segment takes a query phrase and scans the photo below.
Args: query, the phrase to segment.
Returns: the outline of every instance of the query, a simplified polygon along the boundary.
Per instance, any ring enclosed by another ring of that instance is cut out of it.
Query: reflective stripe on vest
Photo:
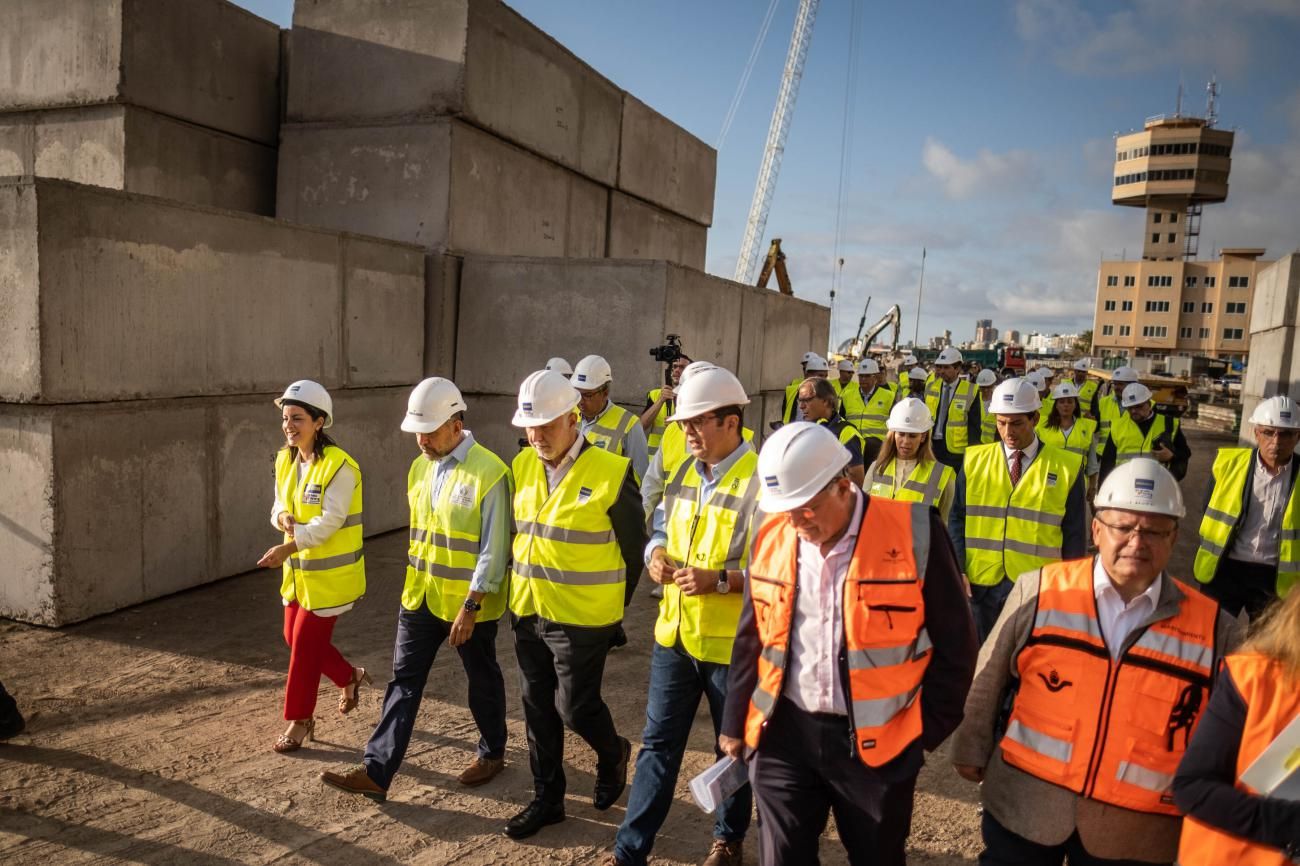
[[[976,389],[969,380],[957,379],[949,405],[944,430],[944,439],[945,445],[950,453],[959,454],[964,453],[968,446],[967,414],[972,400],[978,400]],[[941,399],[943,381],[933,374],[927,382],[924,399],[937,423]]]
[[[470,447],[465,460],[449,470],[441,485],[436,503],[432,502],[431,495],[437,463],[422,456],[414,460],[408,473],[408,500],[410,523],[406,577],[400,604],[407,610],[417,610],[423,602],[434,616],[446,622],[454,622],[469,591],[481,547],[483,497],[503,478],[510,484],[508,468],[496,455],[476,442]],[[507,587],[503,585],[498,591],[483,597],[477,619],[483,621],[499,619],[505,608]]]
[[[865,437],[872,437],[883,441],[887,434],[887,423],[890,412],[896,400],[896,393],[892,386],[882,384],[874,389],[869,398],[864,397],[860,389],[856,390],[857,398],[847,406],[845,414],[849,422]]]
[[[897,470],[897,460],[892,458],[872,484],[870,492],[872,496],[911,502],[917,502],[937,507],[942,493],[955,482],[955,473],[952,468],[936,461],[924,462],[918,461],[905,481],[895,489],[894,483]]]
[[[991,586],[1060,559],[1063,540],[1062,525],[1069,493],[1079,474],[1079,462],[1076,457],[1044,443],[1013,489],[1002,443],[995,443],[967,449],[964,461],[966,504],[965,524],[966,572],[970,581],[977,585]]]
[[[1091,799],[1132,810],[1165,815],[1178,815],[1170,790],[1174,774],[1207,699],[1215,658],[1217,603],[1175,580],[1182,597],[1177,613],[1136,631],[1119,660],[1113,662],[1099,623],[1093,579],[1093,558],[1051,564],[1042,568],[1033,629],[1015,661],[1018,684],[1005,735],[1000,744],[1004,760],[1013,767]]]
[[[585,436],[592,444],[615,455],[624,456],[625,439],[635,424],[639,423],[637,416],[620,406],[610,401],[605,409],[586,430]]]
[[[1225,661],[1226,673],[1247,707],[1235,767],[1235,780],[1238,788],[1255,795],[1259,793],[1240,781],[1247,769],[1300,714],[1300,691],[1295,688],[1278,661],[1258,653],[1243,653],[1228,656]],[[1293,861],[1278,849],[1226,833],[1188,816],[1184,819],[1177,862],[1183,866],[1291,866]]]
[[[341,467],[347,464],[357,476],[347,515],[342,526],[318,546],[295,552],[282,565],[281,597],[286,601],[295,601],[306,610],[325,610],[354,602],[364,594],[366,586],[363,549],[363,504],[361,471],[355,461],[339,447],[330,445],[324,448],[322,454],[306,465],[299,478],[296,449],[281,449],[277,455],[275,469],[277,495],[297,524],[305,524],[321,514],[326,490]]]
[[[1157,413],[1146,435],[1126,411],[1117,418],[1113,419],[1110,428],[1110,438],[1115,443],[1116,459],[1116,466],[1145,455],[1149,455],[1153,450],[1153,444],[1158,437],[1167,432],[1171,438],[1176,435],[1179,429],[1179,421]]]
[[[867,766],[881,766],[905,751],[921,735],[920,686],[931,655],[922,588],[930,544],[930,519],[927,505],[869,498],[844,583],[844,644],[849,676],[847,700],[857,756]],[[758,675],[745,722],[745,741],[750,750],[759,748],[764,729],[783,687],[797,591],[799,538],[783,514],[766,516],[756,533],[748,578],[758,634],[762,645],[758,662]]]
[[[667,541],[666,554],[673,563],[712,571],[743,569],[747,563],[750,533],[760,490],[755,478],[758,457],[752,446],[742,441],[743,452],[722,476],[701,508],[699,498],[703,483],[696,460],[684,461],[665,490],[664,506]],[[657,643],[670,649],[679,642],[692,657],[709,663],[729,664],[743,600],[743,592],[714,593],[686,596],[676,585],[664,585],[654,632]]]
[[[512,463],[516,487],[513,502],[516,533],[512,546],[513,560],[509,598],[509,608],[518,616],[538,615],[553,622],[590,627],[614,624],[622,619],[626,570],[608,514],[630,469],[629,460],[594,447],[584,447],[554,490],[549,490],[544,467],[534,449],[521,450]]]

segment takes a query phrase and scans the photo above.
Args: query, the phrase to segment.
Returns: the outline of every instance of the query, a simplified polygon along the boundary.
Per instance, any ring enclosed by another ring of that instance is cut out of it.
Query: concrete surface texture
[[[1300,253],[1292,253],[1279,259],[1258,273],[1253,298],[1250,325],[1250,357],[1243,378],[1241,439],[1243,443],[1254,444],[1248,420],[1254,409],[1262,399],[1284,392],[1300,401],[1300,353],[1297,349],[1297,342],[1300,338]]]
[[[122,103],[0,115],[0,176],[36,176],[61,179],[201,205],[245,211],[269,216],[274,215],[276,148],[183,122],[151,111]]]
[[[712,223],[716,168],[716,151],[630,94],[624,94],[619,156],[618,188],[706,226]]]
[[[708,228],[635,198],[614,190],[610,192],[607,256],[611,258],[657,259],[670,261],[700,270],[705,268]]]
[[[0,0],[0,112],[125,102],[271,146],[277,143],[279,115],[280,29],[225,0]]]
[[[40,180],[0,186],[0,308],[7,311],[0,328],[7,337],[0,349],[0,399],[12,402],[73,402],[258,392],[283,387],[285,378],[315,378],[327,387],[393,385],[419,380],[423,369],[424,260],[416,248],[56,181]]]
[[[277,537],[268,520],[274,493],[272,468],[276,449],[282,444],[278,411],[271,401],[278,393],[250,396],[51,406],[0,404],[0,477],[14,494],[0,505],[0,561],[15,564],[22,579],[0,581],[0,616],[46,625],[63,625],[248,570]],[[405,502],[391,492],[404,489],[406,469],[418,452],[399,428],[409,390],[404,387],[334,391],[336,422],[330,433],[360,464],[366,491],[365,528],[368,535],[404,526],[407,519]]]
[[[288,119],[292,121],[339,121],[369,123],[378,120],[453,114],[609,187],[616,182],[622,94],[619,89],[510,8],[495,0],[410,0],[400,3],[377,0],[317,0],[296,4],[289,65]]]

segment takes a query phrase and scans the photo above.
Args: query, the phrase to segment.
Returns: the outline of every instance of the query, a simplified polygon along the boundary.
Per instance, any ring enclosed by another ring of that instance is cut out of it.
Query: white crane
[[[800,0],[777,100],[772,117],[734,277],[737,282],[752,284],[759,261],[761,245],[797,97],[820,0]]]

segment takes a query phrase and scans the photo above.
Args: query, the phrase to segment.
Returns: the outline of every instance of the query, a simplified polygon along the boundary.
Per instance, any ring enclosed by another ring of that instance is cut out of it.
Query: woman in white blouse
[[[1079,416],[1079,393],[1076,385],[1069,380],[1055,386],[1051,391],[1052,403],[1050,410],[1041,413],[1037,433],[1043,442],[1063,448],[1078,457],[1081,462],[1081,470],[1087,479],[1087,494],[1090,501],[1095,494],[1098,480],[1099,464],[1096,440],[1098,425],[1096,420]]]
[[[863,486],[872,496],[924,503],[938,508],[942,519],[946,523],[955,493],[955,471],[935,459],[930,439],[934,418],[924,401],[909,396],[897,403],[891,411],[887,424],[887,435],[876,461],[871,467]]]

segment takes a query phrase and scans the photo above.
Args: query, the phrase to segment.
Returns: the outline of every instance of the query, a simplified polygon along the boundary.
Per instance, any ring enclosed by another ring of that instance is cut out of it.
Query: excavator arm
[[[758,288],[766,288],[771,276],[775,273],[780,293],[787,295],[794,295],[786,267],[786,256],[781,249],[781,239],[777,238],[772,240],[769,250],[756,283]]]

